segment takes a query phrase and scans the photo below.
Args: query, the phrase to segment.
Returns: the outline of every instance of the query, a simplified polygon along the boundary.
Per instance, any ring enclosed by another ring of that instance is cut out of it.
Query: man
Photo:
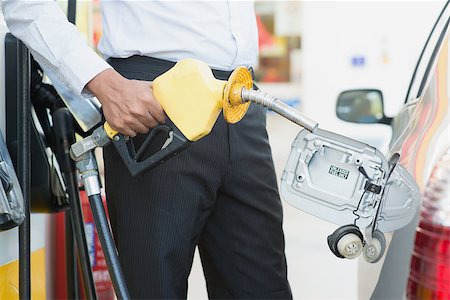
[[[106,190],[111,223],[125,277],[132,298],[185,298],[194,251],[198,244],[210,298],[292,298],[287,278],[282,227],[282,213],[270,149],[265,128],[265,114],[261,107],[252,105],[244,119],[235,125],[229,125],[220,117],[209,135],[191,145],[187,150],[153,170],[135,178],[131,177],[113,147],[104,148]],[[252,2],[208,2],[106,1],[102,2],[103,34],[98,50],[108,59],[106,63],[85,45],[74,26],[70,24],[53,1],[2,1],[3,12],[10,30],[29,47],[36,60],[52,72],[76,93],[94,94],[102,104],[104,116],[113,128],[135,139],[138,144],[147,132],[159,123],[168,122],[161,107],[153,95],[150,82],[173,66],[174,62],[187,57],[196,58],[210,65],[216,77],[225,80],[233,69],[241,65],[251,67],[257,56],[257,30]]]

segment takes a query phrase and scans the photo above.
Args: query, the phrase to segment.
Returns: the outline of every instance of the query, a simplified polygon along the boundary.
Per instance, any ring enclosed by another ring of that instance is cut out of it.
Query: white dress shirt
[[[176,61],[183,58],[195,58],[205,62],[213,68],[230,70],[240,65],[249,66],[255,62],[257,55],[257,32],[253,1],[143,1],[103,0],[101,5],[103,21],[103,35],[97,48],[106,57],[128,57],[136,54]],[[100,72],[110,67],[107,63],[88,47],[82,36],[78,33],[75,27],[67,21],[66,17],[57,4],[51,0],[3,0],[1,4],[6,22],[11,32],[26,44],[37,61],[57,76],[58,80],[79,95],[88,82]]]

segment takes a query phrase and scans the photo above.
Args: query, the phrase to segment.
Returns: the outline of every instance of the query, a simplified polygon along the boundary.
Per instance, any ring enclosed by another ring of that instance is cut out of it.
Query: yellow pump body
[[[215,79],[209,66],[194,59],[186,59],[178,62],[175,66],[165,73],[156,78],[153,83],[153,91],[155,98],[159,101],[165,112],[168,116],[188,139],[192,141],[196,141],[209,133],[216,121],[222,109],[222,97],[225,86],[228,82]]]
[[[223,107],[226,121],[230,123],[236,123],[244,116],[250,103],[242,103],[230,104],[229,100],[234,94],[239,94],[243,87],[251,88],[253,83],[250,72],[246,68],[242,67],[235,70],[228,81],[224,81],[215,79],[211,70],[208,65],[200,61],[193,59],[185,59],[176,63],[176,65],[168,71],[156,78],[153,82],[153,92],[155,97],[160,103],[167,115],[175,124],[182,133],[191,141],[196,141],[201,138],[210,133]]]

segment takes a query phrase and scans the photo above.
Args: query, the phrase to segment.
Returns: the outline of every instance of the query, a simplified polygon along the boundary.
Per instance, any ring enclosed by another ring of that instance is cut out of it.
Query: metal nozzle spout
[[[318,127],[318,123],[307,117],[302,114],[302,113],[286,104],[277,98],[269,95],[261,90],[250,90],[243,87],[241,97],[242,95],[242,100],[246,102],[249,101],[257,103],[277,113],[291,121],[303,127],[311,132],[315,132]]]

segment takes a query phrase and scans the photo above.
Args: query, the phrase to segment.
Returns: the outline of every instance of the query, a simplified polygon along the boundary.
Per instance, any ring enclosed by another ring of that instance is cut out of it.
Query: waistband
[[[119,71],[129,71],[145,73],[150,71],[156,75],[156,77],[166,72],[174,66],[177,62],[144,56],[135,55],[127,58],[108,58],[107,61],[113,68]],[[216,79],[227,80],[230,76],[233,71],[226,71],[222,70],[212,69],[213,74]],[[251,67],[249,69],[251,73],[253,80],[254,78],[254,73]]]

